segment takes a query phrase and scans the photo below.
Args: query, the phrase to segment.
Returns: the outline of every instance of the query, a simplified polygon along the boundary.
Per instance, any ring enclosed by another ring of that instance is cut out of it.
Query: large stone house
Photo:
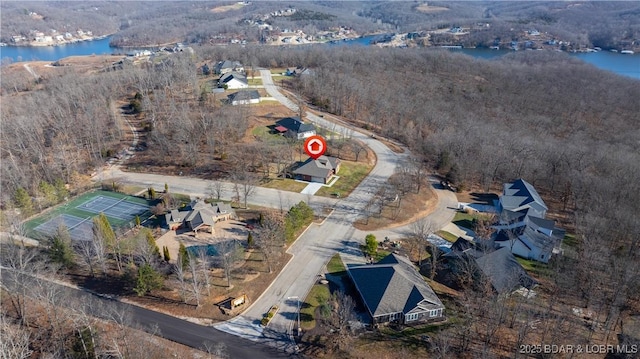
[[[445,307],[408,258],[391,253],[375,264],[347,264],[347,272],[354,284],[370,316],[373,323],[397,322],[405,324],[444,320],[444,311]]]
[[[213,234],[215,223],[219,221],[224,221],[235,218],[235,213],[229,204],[220,202],[213,204],[206,203],[196,199],[186,206],[181,210],[172,210],[164,216],[169,230],[176,230],[180,228],[184,228],[192,231],[196,233],[203,230]]]

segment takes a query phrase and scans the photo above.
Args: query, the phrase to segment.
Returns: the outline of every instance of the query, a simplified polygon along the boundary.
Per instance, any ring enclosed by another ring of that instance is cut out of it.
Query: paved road
[[[276,208],[287,208],[303,199],[313,207],[331,206],[335,209],[323,224],[311,226],[287,251],[294,256],[266,291],[241,315],[229,321],[215,325],[216,329],[292,353],[296,351],[294,342],[290,339],[289,334],[297,316],[297,298],[304,299],[328,260],[337,252],[341,253],[345,261],[353,263],[364,261],[358,247],[366,235],[356,230],[352,225],[373,193],[393,174],[397,163],[408,156],[408,151],[402,154],[395,153],[382,143],[370,136],[312,114],[308,113],[307,118],[319,126],[327,128],[334,132],[346,133],[363,142],[376,153],[377,163],[370,173],[348,197],[339,200],[257,187],[249,203]],[[194,178],[123,172],[115,166],[98,174],[96,179],[119,178],[123,182],[162,189],[167,182],[171,191],[203,196],[207,194],[208,181]],[[439,207],[428,219],[439,229],[453,218],[453,209],[458,205],[450,192],[438,191]],[[280,93],[274,84],[268,70],[261,70],[264,87],[269,94],[293,111],[297,111],[297,105]],[[261,327],[259,321],[272,305],[276,305],[280,308],[266,329]],[[374,232],[380,239],[386,235],[393,238],[408,231],[409,225],[391,230]],[[232,184],[227,184],[222,198],[232,198]],[[188,340],[186,335],[179,342]]]
[[[56,287],[56,291],[50,291],[58,296],[58,303],[77,309],[83,307],[88,310],[90,315],[112,320],[125,314],[125,324],[130,327],[139,328],[172,341],[194,348],[203,349],[205,343],[224,343],[230,358],[293,358],[297,357],[272,346],[267,346],[216,330],[213,328],[192,323],[178,318],[117,301],[97,296],[82,290],[61,285],[54,282],[48,282],[49,289]],[[16,274],[13,270],[4,267],[0,268],[0,286],[10,290],[15,289],[15,278],[19,279],[21,285],[29,285],[29,283],[36,283],[36,279],[26,275]]]

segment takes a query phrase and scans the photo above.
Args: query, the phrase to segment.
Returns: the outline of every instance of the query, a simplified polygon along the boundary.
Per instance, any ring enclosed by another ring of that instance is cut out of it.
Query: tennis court
[[[93,229],[93,223],[91,218],[82,218],[67,214],[61,214],[41,224],[34,228],[37,231],[47,236],[53,236],[61,224],[67,227],[71,237],[74,240],[92,240],[93,236],[92,227]]]
[[[148,207],[143,205],[131,202],[128,202],[126,197],[120,199],[111,197],[108,197],[100,195],[93,198],[77,206],[75,208],[85,211],[98,214],[103,213],[108,217],[110,217],[122,220],[128,221],[132,219],[137,215],[139,215],[147,211]]]

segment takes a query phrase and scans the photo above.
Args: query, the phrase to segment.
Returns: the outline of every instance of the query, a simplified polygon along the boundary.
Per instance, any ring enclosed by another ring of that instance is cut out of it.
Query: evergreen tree
[[[171,261],[170,260],[170,255],[169,250],[167,246],[163,246],[163,252],[164,260],[167,262]]]
[[[155,199],[156,197],[156,192],[154,188],[153,187],[149,187],[148,190],[147,189],[149,199]]]
[[[159,248],[157,244],[156,243],[155,239],[151,230],[147,230],[149,231],[146,231],[146,239],[148,243],[153,249],[153,254],[160,260],[161,256]]]
[[[66,268],[71,268],[75,264],[74,259],[74,252],[72,246],[71,238],[68,229],[65,225],[60,225],[56,231],[55,235],[52,239],[51,246],[49,251],[49,255],[52,261],[60,264]]]
[[[252,232],[249,232],[247,239],[247,246],[248,248],[252,248],[254,245],[254,240]]]
[[[27,217],[34,213],[34,209],[32,200],[29,194],[24,188],[20,187],[16,191],[14,195],[14,201],[16,206],[20,209],[22,214]]]
[[[134,290],[138,296],[142,296],[148,293],[152,290],[162,288],[163,284],[163,279],[161,275],[148,264],[146,263],[141,266],[138,269],[136,285]]]
[[[69,195],[69,192],[63,180],[58,178],[54,181],[53,186],[54,186],[57,198],[57,202],[61,202],[67,199]]]
[[[58,202],[56,191],[55,187],[51,184],[45,181],[41,181],[39,184],[38,189],[39,193],[44,197],[44,202],[45,206],[53,205],[54,204]]]
[[[92,359],[97,358],[94,345],[93,334],[90,327],[85,327],[81,329],[77,329],[73,343],[71,351],[71,357],[74,359]]]
[[[186,248],[183,243],[180,243],[178,256],[178,260],[181,264],[183,269],[187,268],[189,264],[189,254]]]
[[[136,227],[139,227],[141,224],[141,220],[139,216],[137,214],[135,217],[135,223]]]
[[[165,183],[164,186],[164,192],[167,193],[169,192],[169,187],[167,183]]]

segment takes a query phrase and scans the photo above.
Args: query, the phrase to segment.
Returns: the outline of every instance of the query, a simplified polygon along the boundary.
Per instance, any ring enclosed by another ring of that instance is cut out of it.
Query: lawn
[[[340,274],[341,272],[345,272],[346,269],[340,257],[339,253],[336,253],[329,261],[327,264],[327,272],[333,274]]]
[[[516,260],[521,264],[523,268],[532,274],[536,277],[546,278],[549,277],[552,271],[548,266],[548,265],[543,263],[532,260],[522,258],[516,256]]]
[[[440,230],[441,231],[437,231],[435,234],[448,241],[452,243],[454,243],[458,238],[457,236],[451,233],[446,231]]]
[[[451,221],[455,224],[462,227],[473,230],[475,226],[474,225],[475,215],[464,212],[456,212],[453,220]]]
[[[266,182],[259,185],[262,187],[276,189],[293,192],[297,192],[298,193],[302,191],[307,185],[307,183],[301,182],[296,181],[292,179],[270,179]]]
[[[253,86],[255,86],[262,85],[262,81],[261,77],[257,76],[253,78],[250,78],[246,81],[248,81],[248,85]]]
[[[349,195],[362,180],[366,177],[373,167],[373,165],[365,163],[348,161],[342,161],[338,175],[340,178],[336,181],[332,187],[322,187],[316,194],[316,195],[328,197],[334,197],[336,193],[341,197],[345,197]]]
[[[327,302],[330,296],[330,292],[327,285],[317,284],[312,287],[304,301],[301,305],[300,313],[301,327],[304,330],[310,330],[316,327],[315,314],[316,308],[322,304]]]
[[[456,212],[453,220],[451,221],[455,224],[462,227],[473,230],[476,228],[474,224],[476,219],[480,219],[491,216],[490,214],[474,213],[469,214],[465,212],[460,212]]]

